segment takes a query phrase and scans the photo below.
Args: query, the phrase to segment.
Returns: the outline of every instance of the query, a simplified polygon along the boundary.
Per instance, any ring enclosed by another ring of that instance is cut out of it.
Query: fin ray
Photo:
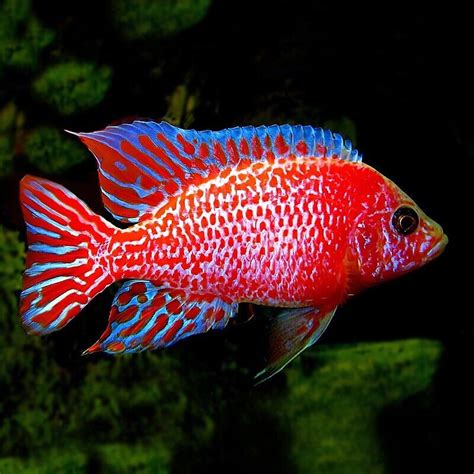
[[[170,346],[180,340],[195,334],[207,332],[212,329],[222,329],[235,314],[237,310],[237,304],[224,301],[216,297],[208,295],[190,295],[181,290],[166,289],[156,285],[152,282],[144,280],[131,280],[123,284],[114,298],[107,328],[97,342],[87,349],[84,354],[100,351],[111,353],[123,352],[127,353],[136,352]]]
[[[310,156],[336,158],[351,161],[361,161],[361,155],[353,149],[350,141],[344,141],[340,135],[316,127],[296,125],[282,125],[237,127],[215,131],[184,130],[164,122],[137,121],[127,124],[110,126],[101,131],[77,134],[98,160],[99,179],[105,206],[115,218],[124,222],[135,223],[147,218],[164,201],[193,185],[198,184],[225,169],[244,163],[293,156],[303,159]]]
[[[28,252],[26,258],[26,268],[23,278],[23,287],[20,299],[20,312],[23,325],[28,333],[45,334],[61,329],[98,293],[111,283],[113,279],[104,268],[97,264],[96,254],[98,249],[116,228],[94,213],[74,195],[58,184],[43,179],[27,176],[22,179],[20,186],[20,198],[27,229]]]
[[[259,384],[267,380],[279,372],[308,347],[314,344],[321,336],[328,326],[336,311],[337,307],[326,311],[308,307],[289,310],[283,312],[270,320],[269,335],[269,346],[268,365],[255,376],[255,385]]]

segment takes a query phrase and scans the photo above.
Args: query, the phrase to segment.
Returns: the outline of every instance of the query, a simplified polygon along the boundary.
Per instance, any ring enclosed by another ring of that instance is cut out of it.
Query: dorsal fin
[[[136,121],[132,123],[108,127],[101,131],[77,134],[97,158],[104,205],[119,221],[133,223],[146,219],[160,203],[194,185],[198,184],[224,169],[244,163],[291,156],[302,157],[331,157],[351,161],[361,161],[361,155],[352,148],[351,142],[329,131],[309,126],[278,125],[254,127],[239,127],[215,131],[184,130],[166,123]]]

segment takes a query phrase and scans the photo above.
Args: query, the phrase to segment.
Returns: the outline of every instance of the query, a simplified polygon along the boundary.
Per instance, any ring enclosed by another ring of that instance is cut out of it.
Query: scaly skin
[[[389,181],[367,165],[322,158],[304,160],[289,159],[255,163],[223,173],[177,197],[155,212],[154,217],[115,234],[109,246],[112,261],[111,268],[117,278],[148,279],[167,287],[184,289],[193,293],[209,293],[241,302],[245,301],[268,305],[293,307],[312,306],[336,306],[347,297],[348,285],[345,259],[351,234],[362,213],[384,205]]]

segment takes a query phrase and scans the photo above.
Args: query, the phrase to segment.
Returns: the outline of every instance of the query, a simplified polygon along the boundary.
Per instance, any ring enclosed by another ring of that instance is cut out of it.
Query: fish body
[[[160,282],[169,287],[214,294],[240,302],[246,301],[266,305],[292,307],[318,305],[328,298],[339,303],[345,287],[344,255],[347,249],[347,238],[360,206],[350,207],[350,203],[358,198],[356,189],[341,189],[342,180],[357,172],[365,172],[347,164],[321,159],[302,163],[292,159],[254,164],[209,181],[193,190],[183,193],[160,209],[149,219],[117,234],[111,241],[110,250],[112,265],[119,279],[141,278]],[[130,265],[130,254],[135,256]]]
[[[439,254],[448,241],[440,226],[426,216],[411,199],[386,177],[362,162],[359,153],[338,135],[312,127],[284,126],[235,128],[217,132],[182,130],[164,123],[139,122],[107,128],[99,132],[77,134],[97,158],[104,205],[115,217],[132,225],[121,230],[90,211],[81,201],[59,185],[30,176],[22,180],[21,197],[30,246],[21,302],[22,321],[29,332],[41,334],[62,328],[98,293],[114,281],[127,280],[114,299],[108,327],[98,342],[86,351],[131,352],[167,346],[186,336],[225,326],[236,313],[238,303],[245,302],[289,308],[270,323],[268,366],[259,376],[270,377],[319,337],[329,323],[338,305],[362,289],[419,267]]]

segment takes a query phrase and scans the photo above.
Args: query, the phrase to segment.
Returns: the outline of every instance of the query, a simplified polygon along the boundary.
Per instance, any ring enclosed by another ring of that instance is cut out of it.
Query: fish
[[[396,184],[362,161],[362,155],[338,134],[318,127],[297,125],[246,126],[213,131],[184,130],[164,122],[136,121],[93,132],[73,132],[96,158],[103,204],[115,219],[129,226],[118,227],[92,211],[85,203],[61,185],[45,179],[28,175],[20,181],[20,200],[27,231],[28,248],[20,302],[21,321],[28,334],[43,335],[62,329],[98,294],[115,282],[123,281],[114,298],[105,332],[84,353],[132,353],[166,347],[190,336],[225,327],[237,315],[240,302],[283,308],[280,313],[268,319],[268,345],[264,368],[256,375],[257,382],[270,378],[321,337],[339,307],[358,292],[421,267],[441,254],[449,240],[440,225],[428,217]]]

